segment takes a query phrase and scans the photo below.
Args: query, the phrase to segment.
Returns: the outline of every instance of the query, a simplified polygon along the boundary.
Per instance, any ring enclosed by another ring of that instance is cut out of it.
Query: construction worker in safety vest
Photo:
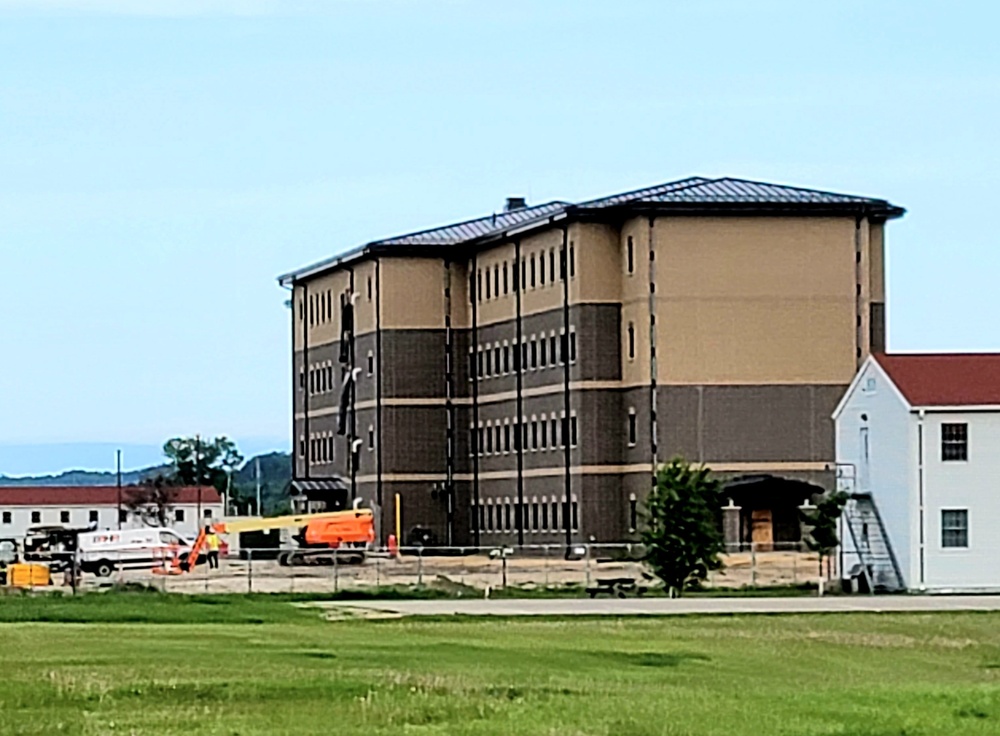
[[[206,554],[210,569],[218,569],[219,565],[219,553],[221,541],[219,536],[212,527],[208,526],[206,528],[205,542],[207,552]]]

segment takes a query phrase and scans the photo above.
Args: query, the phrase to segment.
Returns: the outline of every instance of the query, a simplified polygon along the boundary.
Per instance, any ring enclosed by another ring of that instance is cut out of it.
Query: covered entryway
[[[758,550],[789,549],[801,540],[800,506],[826,492],[822,487],[802,481],[787,479],[770,475],[756,475],[733,478],[723,487],[727,504],[738,514],[738,522],[726,524],[726,544],[732,548],[748,548],[752,545]]]

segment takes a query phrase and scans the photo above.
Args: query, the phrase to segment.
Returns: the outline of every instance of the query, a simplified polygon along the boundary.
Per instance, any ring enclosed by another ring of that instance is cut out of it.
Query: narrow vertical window
[[[570,443],[572,447],[576,447],[577,445],[578,434],[577,429],[578,428],[576,415],[572,415],[570,421]]]
[[[570,278],[575,278],[575,251],[574,246],[572,240],[569,249],[569,274]]]
[[[638,515],[637,500],[635,494],[630,494],[629,507],[629,530],[632,532],[636,531],[638,527]]]
[[[489,271],[488,267],[486,271],[485,286],[485,297],[487,301],[491,298],[491,283]]]
[[[530,257],[530,287],[535,289],[536,283],[536,262],[535,255],[533,252]]]
[[[367,281],[367,300],[370,301],[372,300],[373,291],[373,287],[372,278],[368,276]]]
[[[522,291],[526,290],[527,286],[526,271],[527,263],[525,259],[522,259],[521,264],[521,287]]]
[[[550,363],[553,367],[557,365],[557,346],[556,337],[554,333],[550,335]]]
[[[370,451],[374,449],[375,443],[375,435],[373,426],[369,424],[368,431],[368,448]]]
[[[504,427],[504,452],[511,452],[511,437],[510,424],[505,422]]]
[[[511,274],[512,282],[512,289],[515,293],[519,288],[519,271],[518,260],[514,259],[512,262]]]
[[[540,367],[544,368],[547,364],[547,352],[546,348],[547,344],[547,341],[544,335],[539,339],[539,361]]]
[[[637,422],[636,413],[634,408],[630,408],[628,415],[628,442],[630,446],[635,446],[637,442]]]
[[[499,265],[494,265],[494,295],[499,298],[500,292],[500,282]]]
[[[634,245],[632,236],[628,236],[627,241],[627,270],[629,274],[634,273]]]
[[[508,294],[508,266],[507,261],[504,261],[502,270],[503,288],[503,294],[506,295]]]
[[[478,301],[482,302],[482,273],[481,269],[477,269],[477,284],[476,293]]]
[[[540,285],[545,286],[545,255],[543,251],[539,258],[539,277]]]
[[[537,360],[538,356],[537,343],[535,339],[532,339],[530,343],[531,361],[530,367],[533,369],[537,368]]]
[[[635,330],[634,323],[629,322],[627,330],[627,352],[629,360],[634,360],[635,356]]]
[[[498,344],[494,348],[494,358],[495,372],[497,375],[501,374],[501,348]]]
[[[576,335],[575,330],[571,330],[570,335],[570,349],[569,347],[570,361],[571,363],[575,363],[577,354],[576,347]]]
[[[505,374],[510,372],[510,347],[506,343],[503,347],[503,369]]]
[[[548,424],[544,413],[541,417],[539,424],[540,430],[540,446],[542,450],[547,449],[548,441],[547,443],[548,433]]]
[[[531,450],[537,450],[539,445],[538,438],[538,425],[536,419],[532,419],[531,424],[531,437],[532,441]]]
[[[555,256],[555,249],[550,247],[549,254],[549,268],[550,280],[554,281],[556,277]]]

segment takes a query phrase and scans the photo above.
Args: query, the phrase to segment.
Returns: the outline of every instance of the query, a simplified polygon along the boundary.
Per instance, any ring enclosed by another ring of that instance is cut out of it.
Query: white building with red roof
[[[11,486],[0,488],[0,539],[22,539],[29,528],[41,526],[66,526],[80,528],[117,529],[121,518],[121,528],[139,528],[145,525],[142,519],[128,509],[129,496],[137,490],[129,485],[121,489],[121,494],[116,486]],[[166,508],[169,526],[187,535],[195,535],[200,526],[223,517],[222,497],[214,487],[180,487],[173,490]]]
[[[834,414],[839,486],[852,495],[844,516],[842,539],[842,571],[867,571],[869,581],[877,588],[935,592],[1000,590],[1000,354],[896,354],[872,356],[865,361]]]

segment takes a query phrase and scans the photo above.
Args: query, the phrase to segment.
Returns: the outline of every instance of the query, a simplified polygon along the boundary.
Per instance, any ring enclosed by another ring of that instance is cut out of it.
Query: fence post
[[[797,566],[798,552],[794,550],[793,555],[793,585],[796,586],[798,585],[797,570]]]
[[[253,593],[252,586],[253,560],[253,549],[247,549],[247,571],[248,593]]]
[[[418,548],[418,577],[417,586],[418,588],[423,586],[423,582],[422,578],[423,574],[423,558],[422,554],[423,550],[422,546]]]
[[[544,585],[545,589],[549,587],[549,545],[543,545],[543,563]]]
[[[339,556],[335,548],[333,551],[333,562],[334,584],[334,593],[339,592]]]
[[[756,543],[751,541],[751,587],[756,587],[757,583],[757,571],[756,548]]]
[[[585,563],[586,587],[591,587],[591,546],[589,543],[585,545]]]
[[[380,588],[381,584],[380,578],[381,568],[381,558],[376,556],[375,561],[376,583],[376,589]]]

